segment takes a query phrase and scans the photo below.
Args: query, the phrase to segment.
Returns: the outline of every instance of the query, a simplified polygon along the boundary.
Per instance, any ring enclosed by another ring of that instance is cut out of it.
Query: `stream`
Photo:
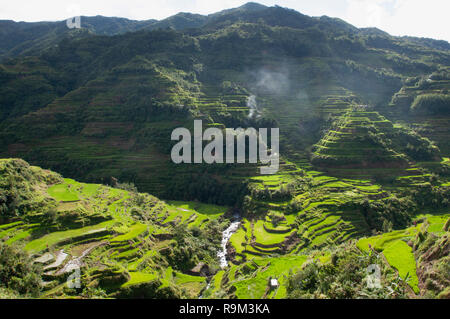
[[[239,216],[235,216],[235,221],[231,223],[229,227],[222,233],[222,239],[221,246],[222,250],[218,252],[219,262],[220,260],[220,265],[222,269],[227,267],[228,266],[227,255],[227,245],[230,238],[237,230],[239,227],[240,223]]]
[[[240,218],[239,214],[234,216],[234,221],[231,223],[229,227],[222,232],[222,239],[221,246],[222,250],[217,253],[218,259],[219,257],[220,267],[223,269],[227,267],[228,266],[227,255],[227,246],[228,242],[231,237],[238,229],[240,225]],[[199,299],[203,299],[203,294],[210,288],[211,284],[211,280],[210,280],[200,296],[199,295]]]

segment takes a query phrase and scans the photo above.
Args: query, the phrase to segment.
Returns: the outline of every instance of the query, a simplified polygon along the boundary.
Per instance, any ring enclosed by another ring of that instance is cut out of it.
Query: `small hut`
[[[269,283],[269,285],[271,289],[275,289],[279,287],[279,283],[277,279],[275,278],[270,278]]]

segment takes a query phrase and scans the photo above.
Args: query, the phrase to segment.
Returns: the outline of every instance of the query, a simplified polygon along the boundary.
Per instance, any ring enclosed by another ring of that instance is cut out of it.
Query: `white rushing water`
[[[222,250],[217,253],[217,255],[219,259],[220,265],[222,269],[227,267],[228,266],[227,255],[227,246],[228,242],[232,235],[236,232],[240,225],[240,220],[239,222],[240,217],[239,215],[235,215],[234,217],[236,221],[232,222],[228,228],[224,231],[222,233],[222,239],[221,246]],[[200,296],[199,295],[199,299],[203,299],[203,296],[206,291],[210,288],[211,284],[211,280],[210,280]]]
[[[236,221],[231,223],[229,227],[222,233],[222,240],[221,244],[222,250],[218,252],[218,256],[220,261],[220,265],[222,269],[227,267],[228,266],[227,255],[227,245],[230,238],[237,230],[239,228],[240,222],[241,221]]]

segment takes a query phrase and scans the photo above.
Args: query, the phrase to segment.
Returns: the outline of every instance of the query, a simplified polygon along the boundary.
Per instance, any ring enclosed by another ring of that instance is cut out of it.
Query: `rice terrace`
[[[145,20],[89,14],[88,2],[76,18],[42,19],[47,22],[16,22],[20,18],[0,16],[0,299],[184,299],[177,313],[213,316],[218,312],[207,300],[258,300],[244,306],[230,303],[228,311],[269,313],[269,306],[258,301],[280,299],[450,299],[450,45],[443,32],[439,40],[407,34],[393,35],[373,26],[354,25],[340,18],[302,14],[301,5],[294,10],[265,1],[265,5],[251,2],[217,12],[212,9],[201,14],[181,12],[164,18]],[[190,9],[187,2],[175,12]],[[439,23],[449,31],[448,19]],[[387,8],[396,1],[385,0]],[[106,9],[104,15],[115,15]]]

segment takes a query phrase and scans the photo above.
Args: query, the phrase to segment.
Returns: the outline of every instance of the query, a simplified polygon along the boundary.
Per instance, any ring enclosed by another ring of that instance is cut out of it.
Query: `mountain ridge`
[[[298,28],[321,26],[329,32],[348,32],[364,34],[369,34],[387,37],[392,37],[388,33],[372,28],[363,28],[359,29],[338,18],[331,18],[327,16],[315,17],[309,17],[291,9],[277,6],[270,7],[250,2],[239,7],[225,10],[206,15],[181,12],[161,20],[150,19],[146,20],[134,20],[120,17],[90,16],[81,16],[82,28],[95,34],[102,35],[115,35],[143,30],[152,30],[160,28],[173,28],[179,31],[206,27],[211,28],[223,27],[242,19],[248,22],[255,22],[261,19],[272,25],[287,26]],[[72,31],[65,27],[66,21],[16,22],[12,20],[0,20],[0,26],[3,26],[3,33],[0,27],[0,59],[12,57],[28,51],[15,46],[36,37],[41,41],[57,36],[50,42],[55,43]],[[403,37],[419,44],[435,48],[448,50],[450,46],[447,41],[413,37]],[[269,17],[276,19],[268,22]],[[275,18],[281,14],[283,18]],[[11,38],[17,39],[11,43]],[[38,28],[40,30],[31,30]]]

